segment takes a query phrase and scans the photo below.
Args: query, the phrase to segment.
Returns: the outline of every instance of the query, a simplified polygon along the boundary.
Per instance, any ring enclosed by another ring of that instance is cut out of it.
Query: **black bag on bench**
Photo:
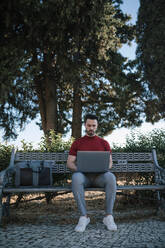
[[[42,162],[40,167],[38,167],[38,180],[37,178],[38,183],[36,183],[40,186],[52,185],[52,166],[50,166],[49,162],[45,161]]]
[[[17,162],[15,166],[16,170],[15,179],[15,184],[17,187],[22,186],[47,186],[52,185],[52,161],[31,160],[30,160],[25,161]]]

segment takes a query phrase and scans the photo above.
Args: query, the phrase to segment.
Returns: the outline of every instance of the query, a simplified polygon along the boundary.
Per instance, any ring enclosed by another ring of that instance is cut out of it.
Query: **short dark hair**
[[[96,120],[98,121],[98,117],[96,115],[92,114],[87,114],[84,119],[85,124],[87,120],[87,119]]]

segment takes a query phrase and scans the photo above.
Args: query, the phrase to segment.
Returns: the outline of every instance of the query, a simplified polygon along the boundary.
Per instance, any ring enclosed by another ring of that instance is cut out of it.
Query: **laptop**
[[[109,170],[109,166],[110,152],[108,151],[78,151],[77,154],[77,168],[79,172],[90,173],[101,173],[106,172]]]

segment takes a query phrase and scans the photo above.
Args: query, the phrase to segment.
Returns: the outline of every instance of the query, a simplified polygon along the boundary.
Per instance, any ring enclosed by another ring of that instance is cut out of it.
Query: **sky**
[[[126,138],[131,135],[130,134],[132,131],[135,132],[147,133],[151,131],[156,128],[165,128],[165,121],[162,120],[157,123],[153,125],[149,123],[143,123],[141,127],[135,128],[124,128],[116,129],[111,135],[104,137],[110,144],[113,148],[113,143],[123,146],[126,142]],[[16,140],[8,142],[8,144],[13,144],[17,147],[21,147],[21,140],[32,143],[34,147],[37,147],[39,142],[41,141],[41,137],[43,136],[43,133],[35,123],[36,121],[34,120],[27,124],[24,130],[25,131],[20,132]],[[132,18],[131,23],[135,24],[136,22],[137,15],[139,6],[139,0],[123,0],[123,3],[122,8],[123,12],[129,14]],[[132,42],[131,46],[124,45],[120,51],[122,54],[130,59],[135,59],[136,43]],[[2,139],[1,137],[0,142],[3,143]]]

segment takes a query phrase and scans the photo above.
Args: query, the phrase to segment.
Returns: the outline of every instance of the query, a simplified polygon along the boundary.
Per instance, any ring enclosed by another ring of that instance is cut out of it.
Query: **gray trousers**
[[[116,194],[116,179],[114,175],[110,172],[103,173],[99,174],[84,174],[80,172],[74,172],[72,176],[72,189],[74,197],[77,203],[78,208],[82,216],[86,215],[87,213],[85,199],[84,189],[87,187],[102,187],[105,189],[106,197],[105,201],[106,205],[106,214],[113,214],[113,210]]]

